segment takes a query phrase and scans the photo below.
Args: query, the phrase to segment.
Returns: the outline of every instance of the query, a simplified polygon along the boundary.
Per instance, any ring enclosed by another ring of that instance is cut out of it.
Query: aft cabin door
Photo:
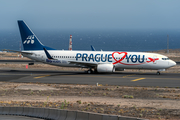
[[[43,55],[37,54],[35,54],[37,60],[42,61],[43,61]]]

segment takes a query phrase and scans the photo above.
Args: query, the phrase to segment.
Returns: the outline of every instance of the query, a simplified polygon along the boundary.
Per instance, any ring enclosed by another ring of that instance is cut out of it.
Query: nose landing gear
[[[160,75],[160,71],[165,71],[165,69],[160,69],[157,71],[157,75]]]

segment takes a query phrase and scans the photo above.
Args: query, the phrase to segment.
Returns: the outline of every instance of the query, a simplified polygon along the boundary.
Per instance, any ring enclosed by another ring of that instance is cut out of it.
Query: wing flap
[[[99,64],[96,62],[89,62],[85,61],[87,62],[79,61],[67,61],[71,64],[81,65],[91,67],[95,67]]]

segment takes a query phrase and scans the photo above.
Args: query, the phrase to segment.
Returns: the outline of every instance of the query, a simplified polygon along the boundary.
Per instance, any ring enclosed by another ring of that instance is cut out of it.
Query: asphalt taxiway
[[[157,87],[155,86],[164,87],[180,87],[180,74],[178,73],[160,73],[162,74],[157,76],[155,72],[125,72],[127,71],[121,72],[117,72],[110,74],[88,74],[82,71],[58,71],[38,70],[24,70],[26,69],[18,70],[7,70],[1,69],[0,72],[0,81],[13,82],[21,82],[30,83],[28,82],[35,83],[37,82],[42,83],[53,83],[74,84],[83,84],[96,85],[96,83],[98,83],[104,85],[108,84],[108,85],[129,86],[152,86]]]

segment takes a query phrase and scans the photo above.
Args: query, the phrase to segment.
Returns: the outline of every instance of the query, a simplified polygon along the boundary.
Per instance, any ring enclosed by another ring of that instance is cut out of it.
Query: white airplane
[[[114,51],[79,51],[71,50],[73,51],[65,50],[56,50],[52,48],[43,45],[32,31],[23,20],[19,20],[18,23],[24,49],[24,51],[17,51],[15,52],[20,52],[24,56],[37,61],[52,65],[66,67],[72,67],[89,68],[88,73],[98,72],[99,73],[109,73],[117,71],[122,71],[125,69],[142,69],[153,70],[157,70],[157,74],[160,74],[160,71],[163,71],[168,68],[172,67],[176,65],[176,62],[175,62],[171,60],[167,57],[163,55],[152,53],[140,52],[136,52]]]

